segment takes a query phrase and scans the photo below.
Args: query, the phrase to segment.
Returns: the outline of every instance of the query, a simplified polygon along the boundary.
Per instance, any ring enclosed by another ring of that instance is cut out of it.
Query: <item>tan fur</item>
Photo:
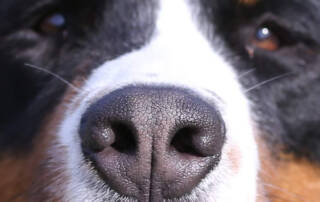
[[[261,167],[260,176],[261,184],[264,188],[266,196],[270,201],[275,202],[316,202],[320,201],[320,166],[312,163],[305,159],[297,159],[292,156],[283,154],[276,158],[271,155],[267,147],[262,140],[259,140],[259,146],[261,163]],[[279,151],[280,153],[280,148],[273,148]]]
[[[238,147],[236,145],[232,145],[231,149],[228,152],[227,150],[227,155],[230,161],[231,161],[232,169],[235,172],[233,173],[238,173],[240,167],[241,157],[242,159],[241,154]]]
[[[258,3],[259,0],[239,0],[239,3],[243,5],[250,6],[252,6]]]

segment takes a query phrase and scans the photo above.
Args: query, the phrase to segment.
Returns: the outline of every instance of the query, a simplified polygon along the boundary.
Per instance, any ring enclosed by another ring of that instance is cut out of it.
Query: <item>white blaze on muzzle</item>
[[[100,66],[91,74],[83,87],[84,94],[78,96],[75,100],[82,98],[87,92],[88,94],[75,111],[71,111],[62,124],[59,134],[61,144],[67,146],[69,152],[67,155],[69,182],[66,192],[66,200],[75,201],[89,200],[94,201],[102,201],[103,199],[114,200],[121,197],[111,191],[104,191],[98,188],[102,183],[89,166],[85,165],[81,152],[78,129],[81,116],[92,103],[107,94],[122,87],[129,85],[172,86],[190,89],[206,99],[214,100],[226,125],[226,142],[223,148],[221,161],[217,167],[187,196],[180,200],[203,201],[214,201],[221,202],[240,201],[247,202],[256,200],[258,163],[257,156],[257,149],[253,134],[248,103],[239,83],[234,68],[226,61],[221,53],[221,47],[211,44],[198,27],[191,8],[186,0],[161,0],[157,20],[156,29],[150,42],[140,49],[126,54]],[[93,179],[97,181],[95,188],[88,183]],[[237,156],[236,162],[232,157]]]

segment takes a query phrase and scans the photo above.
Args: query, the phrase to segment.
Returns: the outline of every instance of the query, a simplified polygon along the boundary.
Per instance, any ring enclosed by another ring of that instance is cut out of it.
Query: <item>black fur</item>
[[[254,88],[247,93],[253,104],[253,111],[259,126],[270,146],[270,150],[278,151],[277,147],[282,149],[286,152],[292,153],[299,158],[307,158],[312,161],[320,161],[320,104],[319,100],[320,82],[320,46],[320,30],[317,26],[320,22],[320,2],[315,0],[300,1],[296,0],[262,0],[252,7],[232,0],[224,1],[213,1],[202,0],[203,12],[207,18],[214,22],[216,26],[216,31],[229,47],[225,54],[235,53],[230,57],[239,73],[253,71],[240,79],[246,89]],[[280,39],[280,49],[273,52],[258,49],[254,49],[254,55],[250,57],[246,49],[250,44],[255,32],[259,27],[266,25],[273,28]]]
[[[25,63],[33,64],[47,69],[70,81],[77,75],[82,64],[86,64],[80,73],[87,76],[93,68],[106,61],[143,46],[150,38],[154,30],[157,4],[157,0],[133,0],[119,1],[115,0],[105,1],[94,0],[90,1],[28,0],[6,0],[0,2],[0,83],[2,96],[0,102],[0,150],[24,151],[32,145],[32,141],[45,115],[49,114],[53,108],[59,101],[67,86],[50,75],[25,67]],[[320,60],[319,56],[320,30],[318,26],[320,22],[320,3],[316,0],[260,0],[256,6],[245,6],[234,0],[221,0],[215,1],[199,0],[203,12],[203,24],[214,24],[215,30],[227,45],[226,51],[226,57],[233,61],[235,69],[240,73],[252,69],[252,73],[240,78],[243,85],[249,89],[257,84],[281,75],[282,77],[253,89],[247,93],[254,105],[253,109],[260,127],[267,134],[266,139],[272,145],[276,144],[284,148],[288,152],[292,152],[298,157],[306,157],[320,162]],[[273,52],[255,49],[253,58],[249,56],[246,49],[257,28],[265,24],[274,27],[281,41],[280,49]],[[61,12],[67,17],[67,36],[61,33],[53,35],[49,35],[39,32],[38,24],[44,16],[54,12]]]
[[[0,102],[0,150],[23,151],[32,146],[32,142],[43,119],[59,101],[66,88],[64,84],[55,78],[43,72],[32,69],[24,64],[37,65],[53,72],[70,81],[79,73],[78,67],[86,62],[86,66],[81,69],[81,74],[88,75],[92,68],[103,62],[140,47],[147,42],[152,33],[154,24],[156,2],[139,0],[121,1],[112,0],[108,1],[60,1],[14,0],[14,1],[0,1],[0,63],[1,69],[0,75],[2,98]],[[61,33],[49,35],[39,32],[38,25],[45,16],[55,12],[63,13],[67,19],[67,38]]]
[[[256,7],[234,12],[239,14],[242,18],[238,17],[233,23],[233,27],[230,27],[226,39],[234,49],[248,61],[241,69],[255,68],[255,70],[251,76],[242,78],[242,82],[249,88],[264,81],[283,75],[280,79],[278,79],[254,89],[249,92],[249,96],[254,102],[254,111],[260,126],[267,134],[266,139],[270,142],[271,150],[277,145],[283,148],[287,152],[292,152],[298,157],[306,157],[313,161],[320,161],[320,113],[319,109],[320,105],[319,99],[320,85],[320,53],[320,30],[317,25],[320,23],[320,17],[319,13],[320,5],[320,1],[312,1],[284,0],[279,1],[271,0],[261,1]],[[273,27],[280,39],[280,49],[274,52],[264,51],[257,49],[253,57],[249,59],[243,48],[248,42],[248,35],[257,26],[265,24]]]

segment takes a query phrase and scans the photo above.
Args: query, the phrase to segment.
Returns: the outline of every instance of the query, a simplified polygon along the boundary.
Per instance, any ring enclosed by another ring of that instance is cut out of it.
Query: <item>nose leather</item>
[[[127,87],[114,91],[106,95],[89,107],[82,117],[79,132],[81,139],[83,154],[92,164],[105,184],[121,195],[134,198],[140,201],[159,201],[181,197],[191,192],[219,162],[225,138],[225,129],[223,120],[213,103],[208,103],[191,91],[170,87],[138,86],[127,86]]]

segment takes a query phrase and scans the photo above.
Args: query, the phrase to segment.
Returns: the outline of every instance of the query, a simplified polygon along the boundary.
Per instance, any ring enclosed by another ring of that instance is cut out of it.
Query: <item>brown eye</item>
[[[60,13],[55,13],[46,17],[42,20],[38,26],[39,33],[40,32],[46,34],[56,34],[65,30],[66,24],[66,20],[64,15]]]
[[[267,50],[268,51],[274,51],[278,49],[280,45],[280,42],[278,37],[274,34],[270,28],[266,26],[261,26],[263,27],[258,28],[255,34],[255,36],[253,40],[253,45],[256,47]]]

